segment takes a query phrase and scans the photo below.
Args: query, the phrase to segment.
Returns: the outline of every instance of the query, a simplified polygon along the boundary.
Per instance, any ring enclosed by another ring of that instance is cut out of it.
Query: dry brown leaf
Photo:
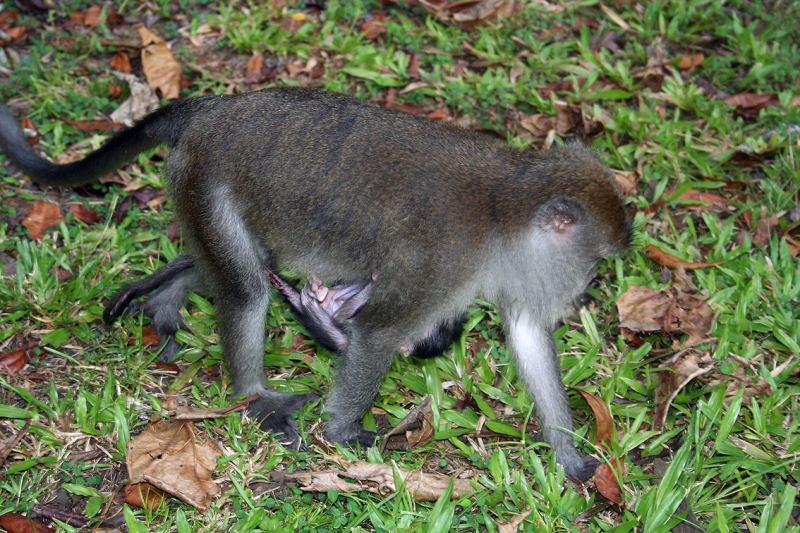
[[[742,388],[745,390],[743,394],[743,402],[749,404],[752,398],[760,398],[772,393],[772,389],[768,382],[761,377],[756,372],[748,373],[746,366],[740,365],[729,375],[720,373],[715,371],[708,383],[709,388],[721,384],[725,384],[726,390],[725,404],[729,404]]]
[[[524,7],[524,3],[511,0],[464,0],[452,2],[437,0],[419,0],[419,4],[427,11],[435,16],[442,22],[455,25],[466,30],[471,30],[495,21],[515,15],[521,12]]]
[[[22,224],[30,233],[29,237],[35,240],[39,240],[45,236],[47,229],[57,226],[63,219],[61,215],[59,206],[47,202],[35,201],[22,222]]]
[[[605,126],[601,121],[591,117],[580,106],[574,105],[566,105],[556,103],[557,110],[556,125],[555,129],[557,134],[563,137],[576,133],[589,138],[595,137],[601,134],[605,131]]]
[[[96,28],[105,23],[109,28],[113,28],[119,25],[125,19],[118,14],[114,6],[106,6],[105,17],[103,17],[103,6],[99,5],[90,7],[85,14],[73,13],[72,22],[89,27]]]
[[[81,204],[75,204],[70,207],[70,211],[77,219],[89,224],[96,223],[99,219],[99,213],[91,210],[87,208]]]
[[[776,215],[772,215],[774,216],[762,218],[753,233],[753,243],[765,249],[769,243],[771,233],[776,229],[780,227],[779,217]]]
[[[653,417],[653,429],[661,432],[664,428],[668,411],[675,397],[690,381],[713,370],[713,360],[708,352],[702,352],[692,351],[685,354],[676,361],[660,366],[665,370],[658,373],[658,385],[655,391],[655,401],[656,405]]]
[[[128,74],[132,72],[132,68],[130,63],[130,59],[127,53],[119,50],[112,60],[110,64],[111,68],[123,73]]]
[[[451,118],[449,114],[445,110],[437,108],[432,111],[425,116],[432,120],[446,120]]]
[[[136,76],[119,72],[114,75],[126,82],[130,90],[131,96],[116,109],[110,116],[112,121],[121,123],[131,126],[137,120],[145,116],[159,107],[160,103],[155,91],[148,85],[140,81]]]
[[[680,70],[685,70],[696,67],[702,64],[705,58],[704,54],[700,53],[697,54],[683,55],[679,58],[677,66]]]
[[[693,263],[682,260],[660,249],[653,244],[649,244],[643,252],[644,255],[660,265],[672,268],[676,268],[680,266],[687,270],[692,270],[717,266],[726,263],[726,261],[722,261],[709,263]]]
[[[120,129],[125,127],[124,124],[102,120],[100,121],[93,121],[83,122],[65,119],[65,122],[78,128],[79,130],[87,132],[94,131],[104,131],[110,129]]]
[[[28,117],[24,117],[20,124],[24,131],[28,132],[32,132],[35,134],[31,137],[27,137],[26,141],[32,146],[35,146],[38,142],[40,138],[37,131],[35,126],[32,122]]]
[[[563,137],[575,130],[582,124],[582,114],[578,106],[561,105],[556,107],[558,110],[556,120],[556,133]]]
[[[337,462],[345,468],[344,472],[336,470],[330,471],[294,473],[284,477],[299,481],[301,490],[319,492],[334,490],[341,492],[358,492],[363,490],[383,496],[387,496],[396,492],[392,465],[367,463],[360,461],[351,461],[338,456],[327,458]],[[396,467],[399,474],[404,480],[406,488],[414,501],[437,501],[452,482],[454,486],[451,498],[456,499],[476,491],[469,481],[439,474],[426,473]]]
[[[582,395],[589,405],[593,412],[597,421],[597,430],[594,444],[607,449],[605,443],[611,442],[614,437],[614,424],[613,419],[606,405],[605,401],[592,393],[579,389],[574,389]]]
[[[757,117],[760,110],[770,106],[779,105],[779,100],[776,94],[772,94],[760,95],[752,93],[740,93],[728,97],[723,100],[726,104],[736,106],[736,113],[745,118],[753,119]]]
[[[204,512],[207,511],[213,498],[219,494],[220,489],[211,479],[216,466],[217,458],[220,454],[214,447],[197,439],[193,426],[188,422],[163,420],[149,426],[143,433],[127,444],[127,465],[131,483],[147,482],[173,495]]]
[[[180,373],[180,367],[178,364],[173,362],[165,363],[157,359],[156,363],[156,367],[159,371],[176,375]]]
[[[84,19],[83,24],[89,27],[97,28],[101,23],[102,6],[92,6],[86,11]]]
[[[281,26],[281,30],[286,32],[291,35],[295,35],[306,23],[307,15],[303,13],[297,13],[285,18]]]
[[[11,533],[55,533],[55,531],[44,524],[38,521],[17,513],[6,513],[0,517],[0,527]]]
[[[175,60],[165,41],[143,26],[139,29],[143,47],[141,53],[142,67],[148,83],[151,88],[160,90],[163,96],[168,99],[178,99],[179,95],[182,70],[180,63]]]
[[[160,340],[159,336],[156,331],[152,328],[143,328],[142,333],[142,345],[148,347],[154,347],[160,345]]]
[[[724,210],[732,204],[724,197],[715,193],[704,191],[700,191],[692,189],[684,193],[676,199],[680,200],[687,201],[687,205],[691,205],[691,202],[698,202],[698,211],[708,212],[712,211],[719,212]],[[667,196],[672,196],[668,192]]]
[[[18,39],[22,37],[25,33],[27,26],[22,26],[20,27],[11,27],[4,31],[4,32],[9,39],[7,41],[0,38],[0,42],[7,43]]]
[[[127,484],[124,489],[125,499],[126,503],[142,508],[151,509],[157,508],[166,498],[165,492],[147,483]]]
[[[251,84],[261,83],[263,80],[262,70],[264,63],[264,58],[263,54],[256,52],[249,58],[246,69],[246,75],[245,82]]]
[[[632,285],[616,302],[620,318],[620,327],[629,329],[636,332],[647,331],[661,331],[667,335],[687,334],[688,338],[679,348],[687,348],[709,340],[708,335],[713,328],[714,318],[713,310],[706,302],[708,295],[707,291],[697,292],[689,280],[682,265],[675,269],[673,286],[662,290]]]
[[[399,422],[397,426],[385,435],[384,439],[383,450],[410,450],[429,441],[433,436],[435,432],[433,424],[433,412],[430,404],[431,400],[431,396],[426,396],[420,404],[414,407],[404,419]]]
[[[536,137],[546,137],[549,131],[556,129],[556,117],[544,114],[538,114],[529,116],[520,114],[518,121],[520,126],[531,133]]]
[[[0,368],[2,368],[6,374],[15,374],[21,370],[30,359],[27,349],[21,349],[12,351],[0,356]]]
[[[420,66],[420,60],[418,54],[411,52],[410,57],[408,71],[409,76],[413,79],[417,80],[421,79]]]
[[[378,36],[386,32],[386,14],[382,11],[368,20],[361,26],[361,32],[365,34],[364,37],[368,39],[377,39]]]
[[[615,180],[622,190],[625,195],[632,195],[638,193],[638,187],[637,187],[639,180],[635,171],[624,171],[615,169],[611,169],[613,175]]]
[[[624,479],[626,472],[625,464],[620,464],[620,459],[614,458],[612,464],[606,463],[600,464],[596,470],[594,478],[597,489],[603,496],[621,507],[622,503],[621,489],[618,481],[616,475],[619,475],[620,479]]]
[[[19,11],[15,9],[0,11],[0,31],[5,31],[11,27],[16,23],[19,16]]]
[[[498,533],[516,533],[518,530],[520,524],[531,514],[532,510],[529,510],[515,516],[511,519],[507,521],[495,521],[497,528]]]

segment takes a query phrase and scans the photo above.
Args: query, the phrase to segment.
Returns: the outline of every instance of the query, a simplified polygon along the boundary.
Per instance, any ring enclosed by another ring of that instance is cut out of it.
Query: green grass
[[[318,445],[300,453],[287,450],[237,415],[201,422],[195,426],[223,450],[216,475],[223,492],[206,515],[173,498],[155,510],[126,509],[124,519],[130,531],[498,531],[497,523],[532,509],[519,531],[668,532],[682,516],[674,514],[684,498],[706,531],[797,532],[797,459],[800,452],[800,268],[784,235],[800,199],[797,128],[800,69],[800,13],[795,3],[706,0],[603,3],[628,25],[615,51],[601,45],[605,34],[623,29],[593,1],[554,4],[554,12],[533,1],[517,16],[470,32],[442,24],[418,7],[386,6],[387,31],[376,40],[365,39],[359,27],[382,8],[380,3],[333,1],[324,12],[289,3],[283,14],[306,13],[308,24],[293,35],[281,28],[278,13],[257,2],[117,3],[126,20],[118,29],[88,30],[65,23],[72,11],[90,7],[85,1],[65,3],[40,18],[20,15],[27,36],[6,46],[22,62],[1,65],[11,73],[0,86],[2,101],[21,102],[40,135],[39,147],[52,157],[98,146],[104,136],[82,132],[64,120],[88,120],[111,112],[129,95],[112,96],[108,63],[118,49],[108,43],[138,35],[131,20],[158,13],[155,30],[170,41],[189,81],[181,96],[254,90],[244,83],[244,66],[251,53],[303,64],[313,58],[326,66],[319,80],[281,73],[270,85],[316,85],[366,98],[381,98],[396,88],[398,102],[443,109],[458,120],[508,135],[511,144],[537,147],[543,143],[519,126],[519,114],[556,114],[563,103],[579,107],[604,128],[590,143],[613,169],[636,172],[636,189],[628,196],[638,231],[634,252],[605,262],[590,293],[594,301],[555,332],[566,385],[592,391],[606,402],[617,428],[611,452],[625,458],[624,508],[608,505],[592,484],[577,488],[566,480],[547,446],[533,442],[536,411],[517,384],[494,309],[480,302],[470,311],[466,334],[445,357],[422,361],[398,358],[384,381],[366,425],[397,424],[424,395],[432,395],[435,439],[411,451],[337,450],[346,457],[453,475],[465,472],[484,487],[468,498],[416,504],[405,491],[384,497],[363,493],[308,494],[293,485],[273,486],[275,473],[332,468]],[[8,439],[30,418],[28,433],[2,466],[0,512],[27,512],[66,491],[78,498],[70,511],[100,516],[122,484],[125,443],[143,430],[176,379],[188,384],[181,395],[196,406],[228,406],[212,303],[192,294],[178,378],[155,367],[157,357],[141,346],[143,320],[132,317],[110,327],[101,321],[104,302],[126,281],[141,277],[181,253],[164,233],[173,216],[169,201],[154,208],[134,201],[117,222],[113,212],[129,194],[116,184],[47,193],[12,173],[0,160],[0,248],[4,269],[0,291],[0,355],[38,338],[41,356],[16,375],[0,375],[0,439]],[[707,292],[717,317],[710,342],[681,353],[664,334],[640,334],[640,347],[622,338],[614,302],[631,284],[663,288],[661,268],[640,252],[649,243],[688,261],[726,261],[720,266],[694,271],[693,282]],[[329,391],[335,359],[313,344],[296,345],[302,329],[283,305],[270,308],[265,359],[272,386],[291,393]],[[673,400],[663,433],[652,429],[656,387],[668,361],[707,352],[709,373],[688,383]],[[65,214],[76,202],[100,213],[100,222],[86,225],[70,214],[40,242],[31,241],[20,222],[34,199],[57,202]],[[703,84],[725,93],[775,93],[779,103],[748,118],[700,88]],[[164,151],[141,156],[129,172],[143,189],[162,186],[158,174]],[[578,434],[589,452],[596,431],[593,415],[579,393],[569,392]],[[690,189],[715,192],[729,199],[725,210],[699,209],[677,198]],[[664,54],[663,85],[654,89],[639,73],[657,54]],[[763,247],[744,234],[775,214],[781,223]],[[320,404],[298,415],[306,432],[319,432]],[[177,31],[183,27],[199,39],[204,22],[215,35],[196,48]],[[688,71],[676,67],[681,55],[704,53],[703,64]],[[735,164],[746,142],[761,159],[752,165]],[[656,455],[670,463],[661,483],[652,474]],[[420,58],[420,80],[408,73],[412,52]],[[548,94],[543,86],[567,79],[572,87]],[[87,461],[70,459],[93,449],[103,453]],[[53,274],[58,267],[72,274],[60,283]],[[465,408],[458,402],[466,393],[475,401]],[[741,389],[726,388],[737,379],[745,379]],[[669,193],[662,206],[646,210]]]

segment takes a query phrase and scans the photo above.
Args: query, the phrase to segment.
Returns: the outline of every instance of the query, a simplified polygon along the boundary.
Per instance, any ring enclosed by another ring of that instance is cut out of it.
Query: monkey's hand
[[[259,393],[260,397],[248,405],[248,413],[259,422],[262,429],[267,432],[274,434],[282,444],[302,451],[306,449],[302,441],[299,428],[291,415],[307,403],[318,400],[319,396],[313,393],[308,393],[300,395],[283,394],[268,390]]]

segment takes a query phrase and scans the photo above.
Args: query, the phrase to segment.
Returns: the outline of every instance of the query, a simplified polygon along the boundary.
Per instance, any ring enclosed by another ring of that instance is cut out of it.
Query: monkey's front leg
[[[518,372],[533,397],[546,441],[551,445],[556,454],[556,459],[565,469],[568,474],[580,480],[585,480],[591,477],[599,463],[595,458],[582,456],[573,445],[573,421],[560,373],[560,369],[550,330],[535,319],[530,311],[524,309],[507,315],[505,323],[508,338],[515,357]]]
[[[334,383],[325,408],[330,417],[326,424],[325,435],[329,441],[352,445],[359,444],[364,447],[373,445],[377,435],[361,427],[361,420],[376,398],[382,381],[393,360],[399,344],[383,335],[379,330],[370,332],[354,327],[350,342],[338,362]]]

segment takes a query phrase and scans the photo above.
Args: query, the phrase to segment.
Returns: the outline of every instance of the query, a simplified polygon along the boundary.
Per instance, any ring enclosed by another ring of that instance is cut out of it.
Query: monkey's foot
[[[336,431],[330,424],[325,432],[325,436],[329,441],[352,447],[360,446],[363,448],[368,448],[374,445],[378,437],[377,433],[358,426],[351,428],[346,431]]]
[[[567,474],[581,481],[586,481],[592,477],[600,463],[598,460],[592,457],[586,457],[574,456],[561,463],[564,467]]]
[[[302,441],[299,428],[291,415],[307,403],[318,400],[319,396],[313,393],[308,393],[300,395],[283,394],[272,391],[263,391],[257,400],[250,402],[247,412],[260,423],[260,427],[265,431],[274,434],[283,445],[302,451],[306,449]]]
[[[344,442],[347,445],[351,447],[361,446],[363,448],[368,448],[374,445],[378,437],[377,433],[362,428],[358,431],[357,435],[351,438]]]

